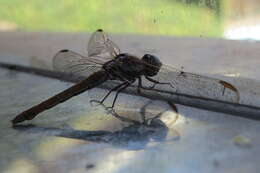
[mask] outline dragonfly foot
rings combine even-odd
[[[106,110],[108,114],[112,114],[116,113],[114,109],[112,108],[114,107],[106,107]]]
[[[103,102],[102,102],[98,100],[90,100],[90,103],[92,107],[94,102],[95,103],[98,104],[94,106],[103,105]]]
[[[155,117],[146,119],[143,123],[143,124],[150,125],[154,120],[160,118],[156,116]]]
[[[153,83],[153,85],[146,88],[149,90],[150,90],[154,89],[157,83]]]

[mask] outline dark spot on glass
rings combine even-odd
[[[66,49],[64,49],[59,52],[68,52],[70,50]]]
[[[91,169],[95,167],[95,165],[93,164],[87,164],[86,167],[86,169]]]
[[[215,159],[214,158],[213,163],[214,167],[219,167],[220,165],[219,161]]]
[[[103,32],[103,30],[102,29],[98,29],[97,32]]]

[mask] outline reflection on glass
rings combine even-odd
[[[11,163],[4,172],[8,172],[13,173],[11,172],[27,173],[35,173],[39,172],[39,171],[36,165],[31,161],[27,159],[23,158],[24,159],[18,159]]]

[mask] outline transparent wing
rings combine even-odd
[[[94,57],[85,57],[75,52],[68,50],[61,50],[54,56],[53,61],[53,69],[56,71],[62,72],[76,76],[80,76],[87,77],[95,72],[100,70],[101,69],[104,62],[99,59],[97,59]]]
[[[94,56],[97,58],[105,60],[103,61],[108,61],[113,59],[116,55],[120,54],[120,49],[115,45],[117,44],[113,43],[103,31],[103,30],[100,29],[93,33],[89,41],[87,51],[88,49],[88,56]]]
[[[222,80],[196,74],[185,72],[169,66],[165,65],[163,65],[159,72],[153,79],[163,83],[170,83],[170,85],[168,84],[156,85],[157,90],[158,89],[176,92],[178,93],[191,95],[194,96],[214,99],[226,101],[237,102],[239,101],[239,93],[237,89],[231,84]]]

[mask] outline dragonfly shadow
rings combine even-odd
[[[119,130],[114,132],[101,130],[92,131],[82,130],[76,130],[71,128],[69,129],[50,127],[42,127],[34,125],[16,125],[12,127],[15,129],[30,134],[37,134],[49,136],[53,136],[69,138],[100,143],[107,143],[117,147],[133,150],[137,150],[142,149],[151,141],[159,142],[161,141],[165,141],[169,128],[159,119],[154,119],[149,125],[145,124],[132,124]]]

